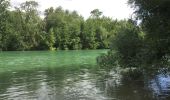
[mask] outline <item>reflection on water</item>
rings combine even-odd
[[[0,93],[0,98],[5,100],[14,98],[17,100],[37,99],[40,100],[78,100],[82,99],[83,100],[103,100],[106,98],[96,86],[96,82],[98,77],[94,72],[93,74],[89,72],[89,69],[70,69],[59,68],[55,69],[42,69],[38,71],[30,71],[10,73],[5,73],[0,75],[0,80],[4,80],[0,82],[0,88],[1,86]]]
[[[169,100],[170,90],[170,77],[168,74],[164,75],[158,73],[158,74],[154,76],[150,76],[144,81],[143,77],[138,79],[132,80],[127,78],[127,76],[119,75],[121,74],[115,72],[107,73],[103,70],[95,70],[96,67],[90,68],[79,67],[69,68],[46,68],[34,70],[3,73],[0,74],[0,99],[5,100],[12,100],[10,99],[19,100],[74,100]]]
[[[137,73],[136,76],[139,75],[142,77],[135,77],[128,73],[122,73],[119,71],[120,69],[114,71],[108,72],[96,66],[95,58],[100,54],[106,51],[90,51],[69,51],[47,52],[10,52],[0,53],[0,100],[170,100],[170,71],[166,71],[164,70],[142,74],[143,73]]]
[[[170,100],[170,73],[169,72],[163,73],[165,72],[159,72],[148,82],[150,83],[149,86],[155,97],[160,100],[160,99],[163,100]]]

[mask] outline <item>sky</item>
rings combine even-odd
[[[98,9],[103,12],[103,15],[110,17],[114,19],[125,19],[130,17],[133,11],[127,4],[127,0],[33,0],[39,3],[39,7],[38,10],[40,10],[42,12],[46,9],[50,7],[54,7],[55,8],[60,6],[64,9],[69,9],[67,10],[73,11],[75,10],[86,19],[90,16],[90,12],[95,9]],[[11,3],[12,7],[18,6],[21,3],[27,1],[31,1],[29,0],[11,0]]]

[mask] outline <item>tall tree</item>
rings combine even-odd
[[[142,27],[145,32],[146,33],[145,38],[146,41],[148,46],[146,47],[150,50],[147,50],[154,55],[157,55],[153,58],[162,59],[165,55],[170,54],[170,29],[169,31],[170,23],[170,17],[169,19],[170,13],[170,1],[168,0],[129,0],[128,4],[129,3],[133,8],[135,8],[136,19],[141,21],[142,23],[141,22]]]
[[[19,9],[18,10],[20,13],[20,17],[22,21],[23,33],[21,34],[25,37],[23,39],[25,44],[24,49],[28,50],[30,49],[34,49],[34,47],[38,46],[39,41],[40,42],[39,40],[41,39],[40,35],[42,34],[42,29],[43,25],[42,21],[39,16],[38,13],[37,6],[38,8],[38,3],[34,1],[26,1],[26,2],[21,4]]]
[[[59,7],[54,10],[55,9],[51,8],[47,9],[46,12],[45,16],[46,28],[47,33],[49,33],[50,29],[53,28],[56,41],[54,47],[60,49],[81,49],[82,47],[80,39],[80,27],[83,20],[84,19],[80,16],[78,14],[76,11],[71,12],[67,10],[64,10],[60,7]]]
[[[6,37],[7,33],[6,30],[6,26],[8,14],[9,1],[7,0],[0,0],[0,50],[5,49],[6,49],[6,46],[5,45],[7,41],[6,42]]]
[[[99,9],[95,9],[90,12],[92,17],[97,18],[99,18],[102,14],[102,13]]]

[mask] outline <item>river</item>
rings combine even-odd
[[[107,50],[74,50],[72,51],[29,51],[23,52],[19,51],[7,52],[0,52],[0,100],[170,100],[170,72],[163,70],[152,73],[148,73],[136,79],[130,79],[127,75],[114,71],[108,72],[96,65],[96,57],[103,53],[107,53]]]

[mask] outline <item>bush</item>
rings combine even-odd
[[[98,63],[102,66],[119,66],[124,68],[139,67],[141,62],[141,55],[142,41],[142,37],[138,34],[140,34],[140,29],[133,24],[128,22],[122,25],[121,25],[117,32],[115,34],[114,38],[112,38],[111,43],[111,47],[110,45],[111,50],[109,51],[107,55],[103,55],[98,58]]]

